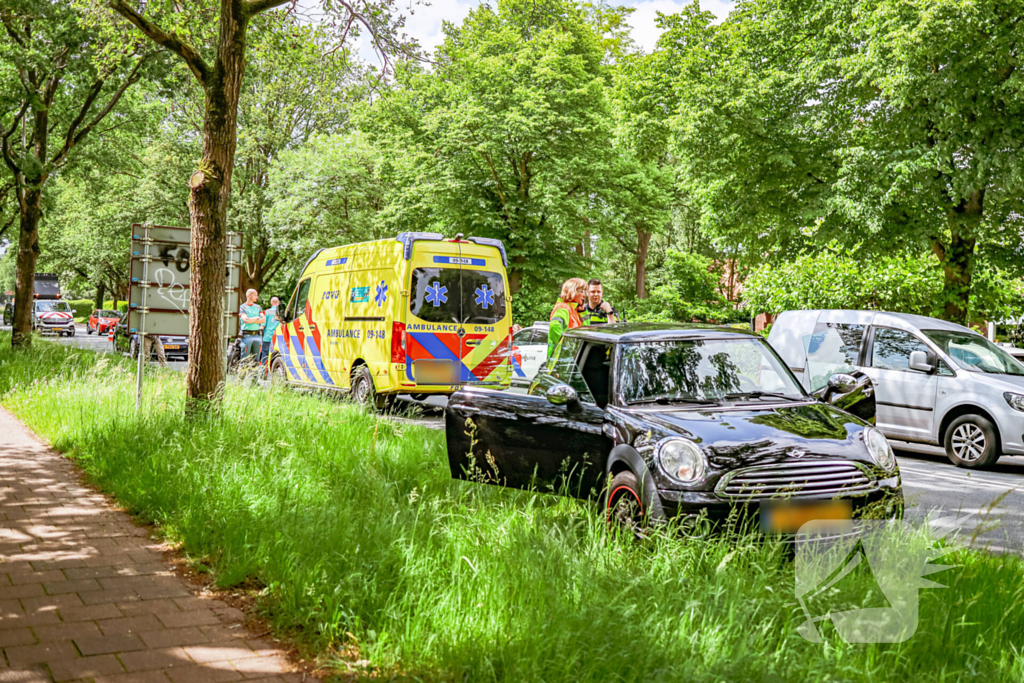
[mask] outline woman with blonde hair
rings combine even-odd
[[[562,285],[559,300],[555,305],[549,317],[548,354],[549,363],[556,358],[563,334],[568,329],[572,329],[583,325],[579,312],[579,306],[582,304],[587,285],[586,280],[579,278],[571,278]]]

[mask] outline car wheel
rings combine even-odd
[[[357,404],[370,406],[379,411],[385,411],[391,406],[393,397],[379,394],[376,392],[372,376],[368,367],[364,365],[360,365],[353,371],[351,385],[351,397]]]
[[[615,475],[609,484],[606,499],[606,520],[610,528],[629,533],[637,538],[644,538],[645,518],[640,487],[635,475],[630,471],[624,471]]]
[[[959,467],[971,469],[984,469],[993,466],[1000,456],[998,437],[995,427],[990,420],[980,415],[968,414],[955,419],[949,426],[945,435],[945,449],[948,457],[953,464]]]
[[[93,330],[91,326],[87,323],[87,335],[89,335],[93,334]]]
[[[69,332],[68,335],[70,337],[74,337],[76,334],[76,328],[72,327]]]

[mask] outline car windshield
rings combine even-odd
[[[115,318],[120,319],[120,313],[116,311],[110,310],[100,310],[98,316],[98,317],[103,318]]]
[[[956,364],[963,369],[980,371],[993,374],[1024,375],[1024,366],[1005,351],[981,335],[953,330],[922,330],[925,335],[951,357]]]
[[[36,302],[36,310],[40,312],[71,312],[69,304],[65,301],[49,301],[45,300]]]
[[[654,401],[702,402],[726,399],[759,398],[770,394],[777,398],[804,399],[806,393],[767,345],[758,339],[744,338],[740,339],[704,339],[626,344],[622,346],[619,376],[622,395],[627,404]]]

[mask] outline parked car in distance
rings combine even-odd
[[[125,354],[135,360],[138,356],[138,335],[134,333],[128,334],[128,315],[124,315],[114,328],[113,348],[115,353]],[[188,360],[188,337],[184,335],[168,335],[160,334],[159,337],[165,350],[165,354],[168,360]],[[151,360],[156,358],[155,351],[151,351]]]
[[[528,385],[540,370],[547,358],[549,323],[541,321],[535,321],[532,326],[524,328],[513,334],[512,341],[513,370],[512,383],[519,385]]]
[[[768,339],[808,391],[820,388],[831,374],[857,369],[870,377],[875,386],[877,409],[876,425],[890,439],[943,446],[950,461],[961,468],[990,468],[1003,453],[1024,455],[1024,365],[996,344],[964,326],[923,316],[872,311],[832,310],[784,311],[773,324]]]
[[[87,329],[87,334],[93,334],[94,332],[101,335],[109,332],[110,328],[120,322],[121,318],[121,313],[115,310],[101,309],[96,309],[91,314],[86,323]]]
[[[609,521],[634,528],[646,521],[682,516],[684,522],[704,514],[718,522],[738,508],[741,514],[759,514],[763,529],[794,534],[807,519],[851,518],[876,504],[891,511],[903,508],[899,467],[884,435],[863,420],[824,402],[832,398],[869,408],[874,398],[866,378],[838,375],[820,399],[808,394],[762,337],[734,329],[706,325],[626,323],[568,330],[557,358],[540,372],[527,394],[468,387],[451,395],[444,418],[451,476],[505,486],[600,497]]]

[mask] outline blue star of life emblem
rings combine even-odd
[[[387,292],[388,288],[383,279],[377,286],[375,296],[375,302],[378,307],[382,306],[387,300]]]
[[[430,303],[436,307],[442,303],[446,303],[448,299],[447,294],[448,288],[444,286],[441,286],[439,282],[434,282],[427,287],[425,299],[427,303]]]
[[[485,310],[494,304],[494,291],[489,289],[486,283],[479,288],[475,290],[476,298],[474,302]]]

